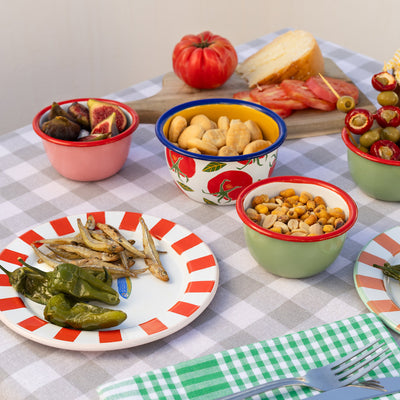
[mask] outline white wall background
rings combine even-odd
[[[0,133],[30,124],[35,113],[53,101],[78,97],[101,97],[172,70],[171,57],[173,48],[183,35],[208,30],[227,38],[236,46],[282,28],[294,28],[308,30],[316,37],[337,43],[347,48],[382,61],[389,60],[400,45],[400,0],[171,0],[0,0]]]

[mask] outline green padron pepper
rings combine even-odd
[[[100,279],[90,271],[70,263],[64,263],[58,265],[53,271],[49,272],[48,288],[53,294],[62,293],[69,295],[80,301],[85,301],[96,300],[111,305],[116,305],[120,303],[119,294],[107,283]]]
[[[27,264],[23,264],[26,266],[18,268],[12,272],[8,271],[0,265],[0,267],[7,275],[11,284],[15,290],[31,300],[40,304],[46,304],[47,300],[51,298],[53,294],[48,287],[48,273]]]
[[[88,330],[98,330],[116,326],[123,322],[127,317],[126,313],[120,310],[114,310],[80,302],[75,302],[62,293],[60,293],[50,298],[47,303],[44,312],[45,319],[56,325],[75,329]]]
[[[111,305],[115,305],[119,304],[119,294],[111,287],[112,281],[112,276],[105,270],[100,273],[84,269],[73,264],[67,263],[60,264],[51,271],[47,272],[41,270],[28,264],[21,259],[18,260],[25,266],[16,269],[11,272],[7,270],[0,265],[0,268],[8,275],[10,283],[16,291],[36,302],[42,304],[46,304],[49,298],[56,294],[61,293],[74,297],[76,301],[83,301],[96,300]]]

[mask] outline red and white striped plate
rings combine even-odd
[[[387,326],[400,334],[400,285],[399,281],[385,276],[381,270],[373,266],[373,264],[382,265],[387,262],[393,265],[400,264],[400,227],[398,226],[380,234],[368,243],[360,253],[354,268],[354,280],[357,291],[362,300],[369,309],[380,317]]]
[[[63,328],[47,322],[43,317],[43,306],[33,302],[18,294],[10,284],[7,275],[0,273],[0,321],[22,336],[45,345],[69,350],[92,351],[114,350],[136,346],[163,338],[183,328],[199,316],[210,303],[217,290],[219,274],[217,260],[207,245],[197,236],[180,225],[165,219],[133,212],[96,212],[65,217],[37,226],[17,238],[0,253],[0,262],[3,267],[11,271],[21,266],[17,260],[20,256],[29,264],[45,269],[44,264],[38,264],[30,244],[36,240],[61,236],[72,235],[79,231],[77,225],[78,217],[84,223],[89,215],[93,215],[97,221],[109,224],[117,228],[129,239],[134,239],[137,246],[141,248],[142,234],[139,218],[142,216],[154,239],[162,262],[170,278],[169,282],[163,282],[146,272],[133,279],[121,278],[113,282],[113,287],[120,292],[120,304],[114,308],[124,310],[129,317],[118,327],[100,331],[85,331]],[[142,260],[138,260],[134,268],[140,268]]]

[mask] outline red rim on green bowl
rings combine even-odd
[[[378,158],[362,151],[354,145],[351,139],[350,140],[350,135],[348,130],[345,126],[342,130],[342,138],[347,148],[358,155],[363,158],[377,163],[396,166],[400,166],[400,161],[392,160],[387,160]]]
[[[255,182],[243,189],[239,195],[236,204],[236,209],[239,216],[243,223],[255,231],[263,235],[280,240],[295,242],[314,242],[326,240],[339,236],[347,232],[356,222],[358,214],[358,209],[356,204],[352,198],[344,191],[338,187],[329,183],[317,179],[298,176],[278,176]],[[316,236],[294,236],[277,233],[262,227],[252,220],[246,215],[244,203],[248,195],[258,187],[275,182],[292,183],[309,185],[313,185],[325,188],[335,193],[342,198],[348,207],[349,211],[347,219],[344,225],[335,231]]]

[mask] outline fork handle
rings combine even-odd
[[[216,399],[217,400],[242,400],[248,397],[265,392],[269,390],[291,385],[305,385],[305,380],[302,378],[285,378],[276,380],[264,383],[239,392]]]

